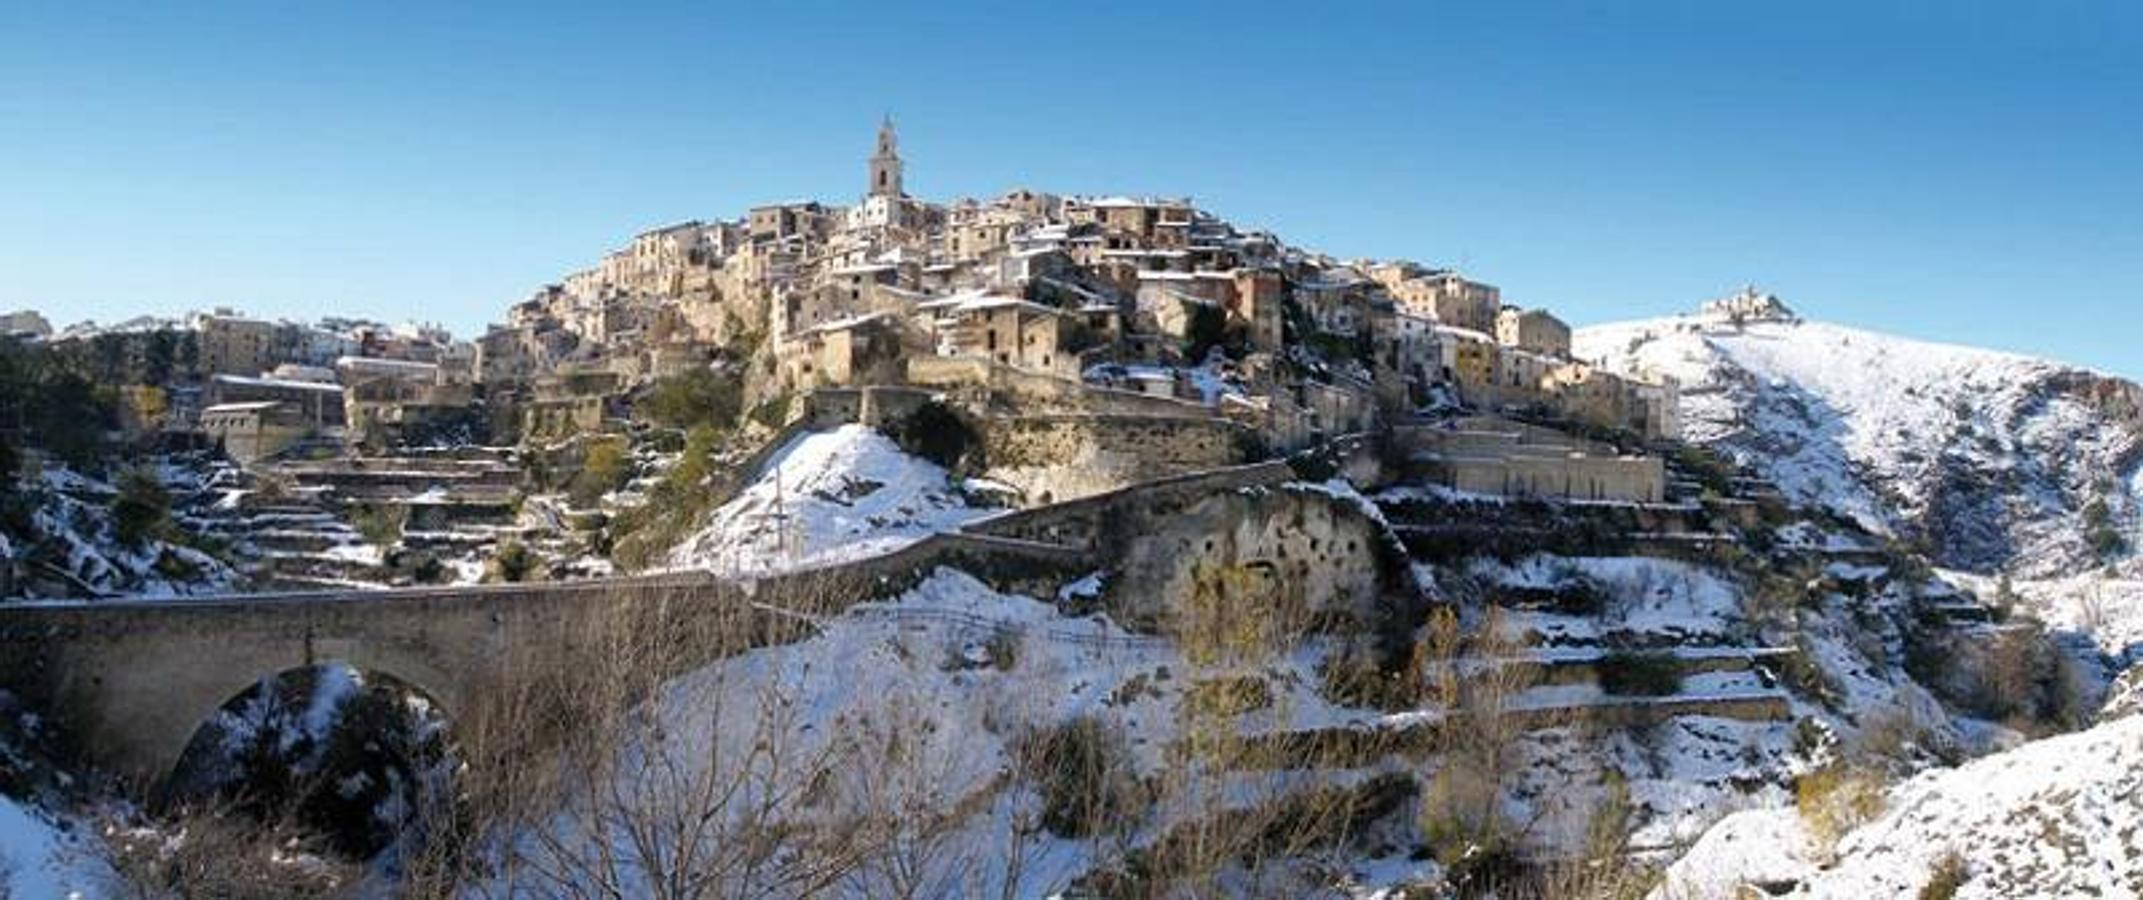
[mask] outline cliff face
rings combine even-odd
[[[1924,545],[1940,564],[1963,569],[2040,577],[2127,555],[2143,453],[2143,392],[2133,383],[2053,362],[2013,354],[1917,341],[1827,324],[1783,319],[1742,323],[1720,316],[1690,316],[1583,328],[1576,338],[1577,355],[1616,367],[1661,371],[1681,379],[1684,436],[1757,466],[1797,500],[1831,507],[1872,527]]]

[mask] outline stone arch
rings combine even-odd
[[[451,722],[462,707],[460,687],[454,678],[423,660],[403,654],[371,652],[360,641],[345,653],[302,657],[278,668],[226,670],[227,675],[189,693],[181,709],[192,711],[181,716],[192,724],[157,728],[151,734],[150,755],[142,758],[131,775],[156,799],[161,800],[195,738],[210,721],[232,703],[265,683],[311,668],[342,665],[369,676],[384,677],[421,695]],[[206,686],[215,682],[225,685],[221,689]]]
[[[272,822],[291,817],[349,859],[370,859],[402,842],[408,825],[450,810],[455,802],[461,753],[458,724],[439,701],[415,685],[388,672],[360,668],[341,660],[325,660],[266,676],[231,697],[197,727],[173,765],[147,797],[154,809],[200,800]],[[319,717],[331,699],[334,718]]]
[[[327,623],[270,615],[254,619],[180,622],[168,618],[135,620],[67,645],[46,666],[54,679],[51,707],[66,714],[68,731],[90,762],[151,793],[160,790],[200,726],[232,699],[270,676],[332,660],[395,678],[429,697],[450,717],[464,707],[467,673],[483,650],[472,646],[454,646],[441,635],[408,635],[400,628],[316,627]]]

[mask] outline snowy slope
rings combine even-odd
[[[1684,436],[1754,464],[1796,500],[1827,505],[1882,531],[1926,539],[1944,565],[1979,571],[2010,569],[2026,575],[2052,572],[2097,560],[2083,508],[2094,498],[2103,497],[2117,526],[2138,509],[2138,459],[2143,456],[2143,427],[2136,410],[2143,391],[2127,382],[2020,355],[1918,341],[1817,322],[1758,321],[1740,325],[1718,316],[1686,316],[1582,328],[1575,337],[1575,353],[1619,370],[1665,373],[1680,380]]]
[[[944,468],[902,452],[890,439],[867,427],[850,424],[831,431],[804,434],[774,455],[759,478],[710,514],[706,524],[674,550],[669,563],[675,568],[708,570],[727,574],[772,571],[881,554],[988,512],[971,506],[950,482]]]
[[[1767,809],[1736,814],[1720,822],[1675,865],[1655,897],[1728,896],[1736,883],[1794,884],[1791,896],[1866,899],[1917,896],[1936,863],[1954,852],[1964,863],[1967,877],[1956,898],[2143,897],[2143,717],[2128,716],[2083,732],[2039,741],[1953,769],[1925,774],[1890,790],[1881,816],[1842,837],[1835,849],[1835,865],[1818,866],[1827,855],[1812,842],[1793,809]]]
[[[1134,766],[1149,774],[1169,764],[1166,750],[1179,735],[1180,704],[1198,674],[1261,674],[1271,681],[1273,704],[1242,719],[1244,728],[1281,728],[1373,721],[1379,714],[1332,705],[1317,693],[1313,649],[1253,667],[1210,669],[1188,660],[1169,640],[1129,633],[1103,616],[1069,618],[1043,600],[995,591],[965,573],[942,568],[895,600],[865,604],[824,622],[818,634],[800,643],[752,651],[677,678],[656,698],[651,728],[621,736],[620,794],[658,804],[689,796],[709,777],[726,782],[738,768],[755,772],[749,790],[787,796],[818,776],[798,761],[820,761],[836,772],[814,801],[781,814],[803,820],[894,808],[915,824],[951,816],[906,878],[926,886],[920,896],[1054,896],[1111,850],[1107,841],[1076,840],[1024,830],[1037,802],[1031,791],[1006,787],[1020,770],[1015,746],[1025,732],[1082,715],[1102,715],[1123,729]],[[899,894],[867,870],[820,895],[877,898]],[[1276,775],[1236,784],[1235,801],[1254,801],[1290,783]],[[562,817],[550,837],[570,847],[595,839],[584,824]],[[624,868],[637,875],[644,849],[619,841]],[[706,803],[725,821],[756,799]],[[767,747],[781,747],[789,761],[774,766]],[[550,892],[540,877],[519,887]],[[534,859],[554,852],[535,842]],[[737,895],[756,895],[739,881]]]
[[[0,531],[0,563],[15,566],[20,577],[14,587],[15,595],[29,598],[97,596],[171,597],[229,592],[242,578],[223,560],[195,548],[152,537],[132,546],[121,540],[112,509],[118,490],[110,483],[56,465],[18,486],[16,495],[25,514],[18,530],[13,522]],[[199,472],[168,464],[157,469],[157,476],[175,496],[199,491]]]
[[[109,881],[109,875],[82,841],[37,813],[0,796],[0,897],[33,898],[64,898],[98,896],[97,887]]]

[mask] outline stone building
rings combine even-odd
[[[204,408],[234,404],[261,402],[275,402],[287,404],[292,412],[316,428],[340,427],[344,420],[343,389],[339,384],[253,376],[215,375],[209,379]]]
[[[1504,307],[1497,313],[1495,333],[1500,344],[1534,353],[1557,357],[1569,357],[1571,345],[1571,330],[1568,325],[1545,310]]]
[[[36,310],[26,309],[0,315],[0,335],[35,338],[51,337],[53,330],[48,320]]]
[[[818,388],[900,383],[905,377],[905,360],[910,356],[928,352],[925,341],[906,326],[901,316],[882,311],[817,325],[794,334],[786,342],[780,361],[785,385],[794,390],[805,391]]]
[[[1409,277],[1397,277],[1416,270],[1383,266],[1375,269],[1385,287],[1403,307],[1418,314],[1433,316],[1445,325],[1486,333],[1495,332],[1501,292],[1493,286],[1468,280],[1454,272],[1439,270],[1427,270]]]
[[[233,461],[248,463],[280,452],[317,430],[317,423],[290,403],[268,400],[217,404],[202,408],[199,417],[200,430],[213,442],[219,445]]]
[[[937,346],[940,355],[983,358],[999,364],[1073,378],[1079,377],[1074,336],[1084,328],[1077,314],[1013,297],[989,295],[971,295],[931,304],[930,312],[936,317],[938,335]]]
[[[1738,322],[1761,321],[1793,321],[1796,317],[1795,313],[1775,295],[1760,291],[1751,284],[1730,297],[1707,301],[1700,308],[1700,313],[1707,317]]]
[[[1436,425],[1401,428],[1393,434],[1407,458],[1426,463],[1430,480],[1452,490],[1478,494],[1631,503],[1659,503],[1665,498],[1664,464],[1657,457],[1622,455],[1609,445],[1577,438],[1551,429],[1514,422],[1495,416],[1471,416]]]
[[[213,313],[200,316],[195,322],[199,340],[199,363],[202,370],[209,374],[258,375],[280,361],[273,352],[276,336],[276,324],[267,321],[239,316],[226,310],[219,310]]]
[[[1461,402],[1478,407],[1493,406],[1498,395],[1499,351],[1493,339],[1481,332],[1439,325],[1435,333],[1444,372],[1443,381],[1456,388]]]

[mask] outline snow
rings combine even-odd
[[[223,562],[197,549],[147,537],[136,547],[120,542],[111,509],[117,490],[112,484],[61,466],[47,466],[23,493],[29,508],[28,533],[11,536],[5,546],[17,566],[29,571],[16,590],[28,592],[50,591],[62,596],[114,596],[167,597],[226,592],[238,582],[240,575]],[[155,468],[157,476],[176,498],[200,489],[202,474],[166,463]],[[40,593],[29,593],[29,599],[47,599]]]
[[[1015,841],[1024,841],[1027,864],[1015,897],[1050,896],[1092,865],[1102,850],[1094,841],[1063,839],[1047,832],[1013,837],[1015,813],[1032,814],[1033,794],[1005,787],[1017,772],[1016,743],[1033,729],[1092,713],[1122,728],[1135,768],[1149,775],[1170,764],[1186,689],[1206,676],[1255,674],[1268,681],[1273,705],[1238,719],[1245,731],[1376,723],[1379,713],[1334,707],[1317,694],[1318,650],[1304,647],[1250,670],[1192,664],[1169,640],[1127,632],[1104,616],[1068,618],[1046,601],[994,591],[966,573],[941,568],[895,600],[865,604],[822,622],[817,635],[797,644],[753,650],[673,680],[658,695],[647,731],[621,738],[623,793],[665,797],[699,776],[692,767],[733,764],[772,742],[805,761],[849,747],[872,748],[898,734],[910,767],[890,763],[875,751],[834,767],[875,786],[872,801],[931,811],[961,809],[939,865],[998,880]],[[1347,772],[1232,775],[1222,790],[1232,803],[1311,779],[1351,777]],[[851,787],[840,786],[796,815],[839,814]],[[747,790],[786,791],[789,772],[770,772]],[[1002,662],[982,644],[1008,635],[1014,649]],[[1397,863],[1369,867],[1370,884],[1397,876]],[[1000,895],[993,884],[965,885],[950,895]],[[1170,819],[1166,811],[1137,837],[1152,838]],[[878,896],[869,886],[849,886],[835,896]],[[559,824],[570,843],[589,839],[570,824]]]
[[[79,898],[93,896],[94,887],[107,879],[90,854],[81,836],[63,829],[44,816],[5,797],[0,797],[0,896],[24,898]]]
[[[724,574],[762,573],[863,558],[891,552],[928,535],[953,528],[989,512],[972,506],[954,487],[942,466],[905,454],[889,438],[863,425],[845,425],[831,431],[802,434],[771,457],[759,478],[710,514],[706,525],[676,548],[669,561],[673,569],[702,569]]]
[[[1984,571],[2011,565],[2045,575],[2091,559],[2079,512],[2088,499],[2108,490],[2115,515],[2137,508],[2136,429],[2094,408],[2093,391],[2113,383],[2084,370],[2015,354],[1919,341],[1818,322],[1754,322],[1738,328],[1716,317],[1687,316],[1581,328],[1574,338],[1575,354],[1616,370],[1669,375],[1679,382],[1684,437],[1751,462],[1795,501],[1831,507],[1880,533],[1897,533],[1914,524],[1932,531],[1944,563]]]
[[[1522,637],[1530,628],[1543,634],[1576,637],[1595,635],[1603,628],[1637,634],[1670,637],[1680,641],[1717,643],[1731,637],[1741,624],[1739,589],[1703,567],[1679,561],[1646,557],[1563,557],[1546,554],[1534,554],[1508,565],[1484,558],[1471,561],[1467,573],[1492,584],[1516,588],[1545,589],[1591,583],[1611,598],[1600,617],[1563,616],[1537,612],[1514,613],[1506,622],[1512,637]]]
[[[1674,865],[1654,897],[1723,896],[1741,881],[1799,882],[1792,896],[1836,898],[1912,897],[1923,887],[1935,863],[1953,852],[1963,859],[1968,875],[1956,898],[2091,896],[2135,898],[2143,892],[2143,717],[2130,716],[2078,733],[2038,741],[1955,768],[1926,773],[1889,790],[1883,814],[1840,838],[1830,866],[1792,809],[1768,809],[1739,813],[1720,822]]]

